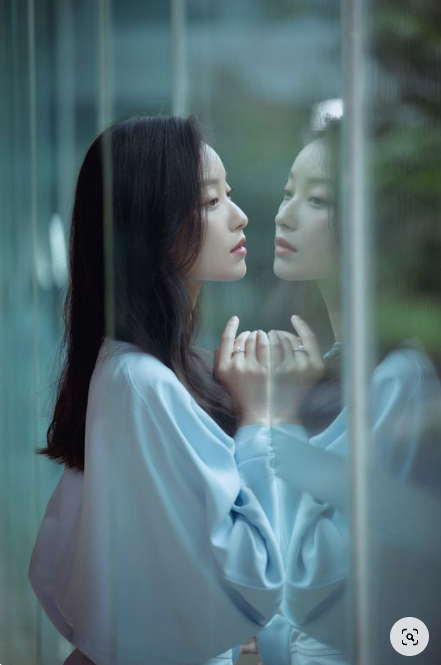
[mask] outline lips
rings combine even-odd
[[[245,245],[246,241],[246,237],[244,235],[238,243],[230,252],[231,253],[235,252],[239,250]]]
[[[284,239],[280,237],[275,237],[275,242],[276,248],[279,247],[296,253],[296,249],[292,246]]]

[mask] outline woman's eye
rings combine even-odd
[[[292,193],[287,190],[283,190],[284,195],[283,199],[286,200],[292,198]]]
[[[209,207],[215,207],[219,201],[218,197],[213,199],[209,200],[206,205]]]
[[[226,194],[229,199],[232,199],[232,195],[234,190],[232,189],[230,189]]]
[[[312,205],[316,207],[320,207],[327,206],[328,204],[328,202],[324,199],[319,197],[313,196],[309,198],[310,203],[312,203]]]

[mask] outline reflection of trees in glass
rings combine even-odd
[[[369,47],[376,68],[373,83],[374,108],[368,112],[368,121],[372,122],[375,139],[372,145],[373,172],[372,213],[376,228],[377,267],[382,287],[378,294],[379,331],[383,341],[392,344],[416,336],[424,342],[437,364],[441,364],[441,272],[439,268],[441,253],[441,49],[441,7],[437,1],[393,0],[386,4],[378,0],[371,3],[371,40]]]

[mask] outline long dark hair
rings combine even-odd
[[[209,365],[194,345],[199,323],[198,309],[193,307],[185,281],[185,275],[196,259],[203,243],[205,227],[202,206],[203,138],[200,126],[194,116],[187,119],[162,116],[151,118],[141,116],[128,119],[113,125],[102,133],[89,148],[79,174],[71,222],[70,251],[70,281],[65,304],[65,359],[61,374],[53,417],[47,433],[47,446],[37,451],[71,468],[84,469],[85,424],[89,385],[100,347],[106,334],[118,340],[130,342],[156,357],[175,372],[199,403],[227,433],[233,434],[237,427],[239,414],[233,397],[217,382]],[[111,254],[105,251],[110,244]]]
[[[421,322],[419,316],[408,316],[415,304],[423,297],[428,301],[427,313],[439,311],[439,271],[434,269],[433,254],[427,252],[428,242],[436,249],[440,237],[435,231],[439,206],[439,192],[433,184],[439,171],[439,159],[423,156],[421,146],[415,139],[415,127],[411,128],[413,142],[398,151],[391,150],[390,135],[404,137],[409,127],[398,127],[394,114],[391,123],[384,122],[381,115],[370,126],[371,151],[370,162],[370,211],[373,223],[372,234],[375,248],[376,270],[373,328],[375,332],[375,363],[379,363],[396,349],[424,350],[435,364],[435,368],[441,377],[440,365],[441,353],[438,338],[432,341],[426,320]],[[342,384],[342,345],[337,345],[324,356],[325,370],[323,377],[311,390],[302,403],[300,417],[311,435],[317,434],[328,427],[344,407]],[[324,148],[327,172],[331,175],[334,202],[329,218],[329,224],[338,245],[340,245],[340,183],[343,118],[327,117],[319,130],[304,133],[305,144],[318,139]],[[403,325],[397,326],[393,319],[395,315]]]
[[[327,348],[324,357],[325,372],[319,382],[313,386],[302,402],[300,409],[300,419],[311,436],[318,434],[329,426],[341,411],[343,407],[342,372],[342,348],[340,344],[335,346]],[[329,227],[337,245],[340,246],[340,228],[339,224],[340,214],[340,183],[339,179],[340,169],[341,118],[333,116],[325,116],[320,127],[315,129],[305,129],[302,134],[303,146],[319,140],[324,149],[323,154],[325,171],[331,176],[331,184],[332,204],[329,210]]]

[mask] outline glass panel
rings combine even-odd
[[[72,650],[40,610],[25,575],[41,516],[63,469],[32,453],[43,444],[52,414],[61,361],[62,309],[68,278],[68,242],[74,187],[83,157],[96,135],[113,120],[142,113],[200,115],[209,141],[223,159],[234,200],[248,215],[246,279],[208,281],[204,287],[199,345],[213,352],[228,318],[237,313],[241,331],[260,329],[294,332],[290,316],[298,313],[315,334],[320,350],[313,351],[300,327],[292,348],[285,387],[272,375],[272,439],[280,513],[279,534],[288,575],[282,607],[272,626],[259,633],[259,619],[251,613],[265,664],[283,657],[287,663],[398,663],[401,655],[392,649],[389,636],[393,623],[404,616],[422,619],[430,631],[429,647],[413,662],[436,662],[438,652],[441,544],[439,538],[440,395],[439,208],[439,13],[434,2],[387,4],[370,0],[348,3],[296,0],[131,2],[51,0],[0,3],[1,217],[2,231],[0,305],[4,323],[0,328],[1,441],[0,662],[55,664]],[[122,561],[112,554],[108,556],[111,618],[115,645],[123,636],[117,568]],[[332,181],[302,195],[301,180],[313,172]],[[118,425],[119,396],[107,396],[108,432]],[[301,372],[302,361],[316,354],[324,360],[326,371]],[[116,514],[108,535],[116,550],[121,524],[116,517],[120,496],[111,494]],[[195,603],[203,598],[207,608],[218,606],[203,586],[186,594]],[[293,257],[279,244],[273,272],[275,228],[279,238],[295,245]],[[113,233],[107,233],[108,274],[113,273]],[[251,609],[236,594],[231,592],[240,619]],[[214,621],[199,641],[218,639],[219,625]],[[308,216],[295,209],[303,195]],[[106,171],[110,194],[113,170]],[[174,490],[164,493],[164,506]]]
[[[248,278],[233,285],[207,283],[200,345],[214,349],[227,319],[235,312],[241,317],[241,329],[291,328],[288,314],[295,310],[308,319],[314,315],[318,336],[325,346],[331,338],[329,324],[321,312],[320,297],[314,287],[294,288],[272,275],[274,220],[288,170],[300,146],[300,130],[308,120],[312,104],[341,95],[340,52],[340,12],[338,2],[241,2],[206,3],[195,0],[168,3],[53,0],[18,2],[1,2],[1,63],[2,147],[0,195],[2,204],[1,305],[6,325],[1,329],[2,387],[2,530],[1,573],[2,584],[1,639],[1,662],[56,664],[69,653],[71,646],[56,632],[36,602],[25,575],[37,529],[62,469],[32,453],[44,443],[53,408],[63,351],[58,352],[62,333],[62,310],[68,279],[68,240],[74,185],[83,156],[95,136],[111,120],[136,113],[201,113],[211,142],[219,149],[237,193],[237,202],[246,209],[250,222]]]
[[[365,637],[361,662],[401,662],[402,654],[415,656],[412,662],[431,663],[436,661],[440,652],[440,511],[440,440],[441,389],[439,381],[440,355],[439,327],[441,314],[439,292],[440,228],[438,222],[440,203],[439,176],[441,167],[438,146],[440,141],[439,8],[433,1],[416,6],[411,1],[389,6],[373,0],[366,3],[368,21],[366,65],[369,73],[366,77],[367,119],[366,140],[369,146],[369,183],[366,187],[370,221],[373,231],[373,330],[376,367],[373,378],[372,410],[379,409],[384,419],[374,430],[372,459],[381,465],[381,472],[367,475],[368,509],[371,518],[367,578],[371,583],[368,588],[370,630]],[[391,647],[390,632],[395,623],[404,618],[404,622],[396,625],[395,643],[402,652],[397,652]],[[424,622],[431,638],[424,652],[424,627],[413,619]]]

